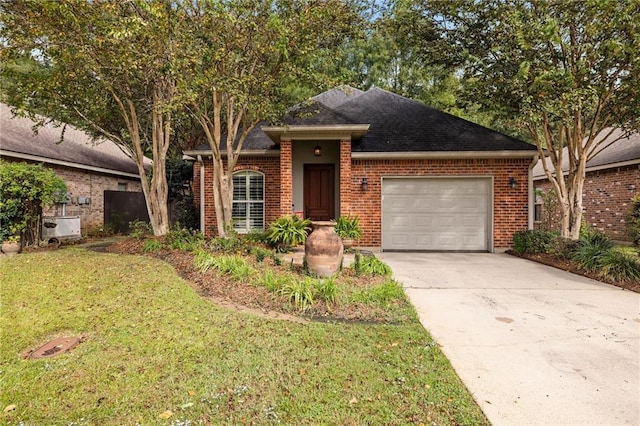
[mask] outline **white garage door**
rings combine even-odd
[[[382,190],[382,233],[384,250],[449,250],[486,251],[490,250],[491,179],[485,178],[384,178]]]

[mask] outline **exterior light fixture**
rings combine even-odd
[[[319,157],[317,156],[321,156],[322,152],[322,149],[320,145],[316,145],[314,148],[314,156]]]
[[[361,186],[363,191],[367,191],[368,189],[368,179],[367,177],[363,177],[362,179]]]
[[[516,188],[518,183],[515,177],[510,177],[509,180],[509,184],[510,188],[514,189]]]

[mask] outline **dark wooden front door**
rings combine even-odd
[[[334,206],[335,188],[334,164],[304,164],[304,213],[305,217],[315,221],[326,221],[334,218],[335,214]]]

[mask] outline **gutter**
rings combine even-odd
[[[204,174],[205,170],[204,163],[201,156],[197,154],[197,161],[199,165],[200,169],[200,175],[199,173],[200,181],[200,225],[200,231],[204,236],[205,230],[205,198],[204,200],[205,193],[204,188],[205,182],[205,178]]]
[[[534,230],[535,214],[535,195],[533,181],[533,169],[537,164],[539,160],[539,153],[533,159],[528,169],[528,230]]]
[[[339,125],[333,124],[331,125],[301,125],[279,126],[264,126],[260,129],[277,144],[282,139],[309,140],[351,139],[358,139],[364,136],[368,131],[370,124],[345,124]]]
[[[279,157],[280,155],[280,150],[267,149],[269,150],[259,150],[241,151],[239,156],[248,157],[268,156]],[[189,151],[183,151],[184,155],[196,157],[204,157],[211,158],[213,154],[211,150],[193,150]],[[225,152],[221,152],[222,158],[227,156],[226,149]]]
[[[377,160],[392,159],[460,159],[483,158],[537,158],[538,152],[533,150],[519,151],[511,151],[505,150],[503,151],[425,151],[403,152],[352,152],[351,159],[373,159]]]

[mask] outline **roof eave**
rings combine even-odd
[[[119,176],[137,179],[140,180],[140,175],[127,172],[88,165],[66,161],[42,157],[29,154],[19,153],[11,151],[0,150],[0,156],[4,157],[8,157],[31,161],[40,162],[47,164],[53,164],[73,168]]]
[[[532,158],[539,154],[537,150],[504,150],[500,151],[422,151],[400,152],[352,152],[352,159],[454,159],[477,158]]]
[[[267,150],[244,150],[240,151],[239,155],[246,157],[255,157],[272,156],[276,157],[280,155],[280,150],[269,149]],[[206,149],[204,150],[193,150],[183,151],[183,155],[194,157],[200,156],[211,157],[213,154],[211,149]],[[225,158],[227,155],[226,151],[222,151],[221,154]]]
[[[358,139],[363,137],[369,130],[370,124],[344,124],[340,125],[301,125],[279,126],[264,126],[260,129],[276,143],[279,144],[281,139],[302,140],[315,140]]]
[[[640,169],[640,158],[636,159],[620,162],[598,165],[599,166],[587,167],[585,169],[585,173],[603,170],[611,169],[629,166],[638,165]],[[546,174],[539,175],[533,176],[533,180],[546,180],[547,178]],[[563,169],[563,175],[568,175],[568,171]]]

